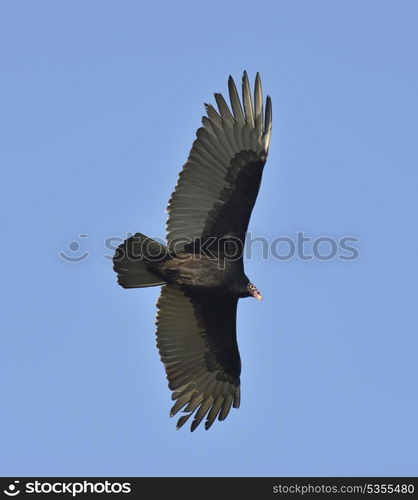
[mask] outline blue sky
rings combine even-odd
[[[2,167],[2,255],[0,364],[1,378],[0,472],[12,476],[285,476],[416,475],[418,446],[416,256],[418,91],[416,2],[360,1],[161,2],[109,1],[61,2],[2,2],[0,17],[0,160]],[[175,421],[169,418],[170,394],[155,345],[154,322],[158,288],[126,291],[117,286],[104,243],[107,238],[136,231],[164,237],[166,204],[199,125],[204,102],[213,101],[213,91],[225,92],[229,73],[239,80],[245,68],[252,78],[260,70],[264,91],[273,98],[273,132],[270,154],[250,228],[252,236],[296,238],[298,231],[309,237],[357,237],[358,260],[264,260],[256,249],[245,270],[266,297],[262,304],[250,299],[239,302],[238,335],[243,367],[241,408],[209,431],[175,431]],[[81,263],[70,263],[59,257],[60,251],[74,257],[90,253]],[[73,241],[80,242],[78,251],[68,249]]]

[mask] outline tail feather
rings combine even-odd
[[[137,233],[123,242],[117,249],[113,261],[113,269],[118,275],[117,279],[119,284],[125,288],[136,288],[149,287],[166,284],[164,279],[156,273],[158,263],[169,257],[169,251],[167,247],[151,239],[140,233]]]

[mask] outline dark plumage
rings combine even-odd
[[[209,428],[216,418],[224,420],[232,407],[238,408],[240,403],[240,378],[241,364],[236,338],[236,311],[239,298],[251,296],[261,299],[261,295],[244,273],[242,250],[250,217],[258,192],[270,142],[272,115],[271,99],[267,96],[264,116],[260,76],[256,76],[253,102],[251,96],[248,78],[245,71],[242,82],[242,106],[232,77],[228,82],[232,113],[221,94],[214,94],[219,113],[210,105],[206,105],[207,115],[202,118],[203,127],[199,128],[190,153],[168,205],[167,247],[139,233],[128,239],[117,249],[114,259],[114,269],[118,275],[118,282],[124,289],[163,285],[157,305],[157,344],[175,402],[170,414],[174,415],[181,409],[184,413],[177,423],[178,429],[194,414],[191,426],[192,432],[206,416],[205,429]]]

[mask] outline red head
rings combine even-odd
[[[261,294],[253,283],[248,283],[247,287],[249,294],[256,298],[258,300],[262,300],[263,298]]]

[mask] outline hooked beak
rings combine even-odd
[[[264,299],[263,298],[261,294],[255,286],[251,283],[249,283],[248,288],[250,294],[258,300],[260,301]]]

